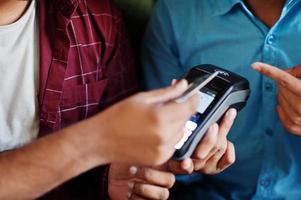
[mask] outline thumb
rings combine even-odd
[[[190,174],[192,173],[194,169],[193,162],[191,159],[192,158],[186,158],[182,161],[170,160],[168,164],[169,164],[169,167],[170,171],[176,174]]]
[[[287,72],[293,76],[299,78],[301,77],[301,65],[297,65],[297,66],[292,67],[285,70]]]
[[[183,94],[186,89],[187,89],[188,85],[187,81],[183,79],[184,80],[182,80],[171,86],[164,88],[151,91],[147,93],[147,99],[148,103],[152,104],[159,103],[163,103],[169,101],[178,97],[182,94]]]

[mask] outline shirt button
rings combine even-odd
[[[266,135],[271,136],[273,136],[273,132],[272,129],[268,128],[265,130]]]
[[[264,179],[260,180],[260,184],[261,186],[266,188],[267,187],[270,185],[271,181],[269,178]]]
[[[271,45],[271,43],[272,45],[275,39],[275,36],[273,35],[269,35],[267,41],[267,43]]]
[[[265,85],[265,90],[271,92],[273,89],[273,84],[269,82],[266,82]]]

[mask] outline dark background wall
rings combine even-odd
[[[149,18],[151,16],[154,5],[157,0],[114,0],[115,2],[122,12],[128,29],[130,38],[135,51],[136,61],[137,59],[137,65],[138,77],[140,81],[142,81],[141,74],[141,63],[140,58],[141,46],[141,42],[143,34]],[[141,89],[142,87],[142,82],[140,82],[141,84]]]

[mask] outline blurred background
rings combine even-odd
[[[114,0],[115,2],[122,12],[124,17],[132,44],[134,49],[137,62],[137,66],[138,76],[142,75],[141,74],[140,60],[141,46],[141,42],[144,31],[147,24],[148,20],[152,13],[152,11],[157,0]],[[140,85],[142,86],[142,84],[140,81]]]
[[[137,25],[144,25],[151,14],[153,7],[156,1],[157,0],[115,0],[116,3],[120,8],[124,14],[125,18],[128,20],[129,20]]]

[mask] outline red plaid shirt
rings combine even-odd
[[[40,136],[47,134],[89,117],[102,110],[113,103],[134,92],[137,90],[137,80],[134,59],[120,14],[110,0],[39,0],[38,5],[40,48],[40,84],[39,95],[40,117]],[[93,188],[101,192],[100,186],[96,184],[102,179],[99,170],[95,170],[94,172],[72,181],[50,193],[45,199],[96,199]]]

